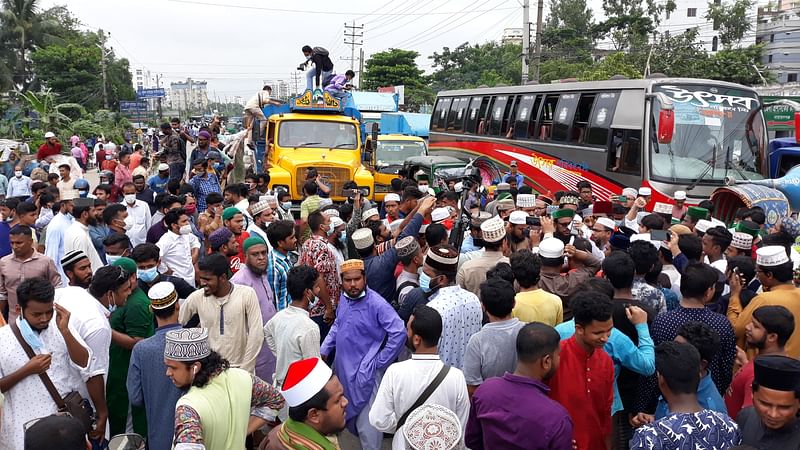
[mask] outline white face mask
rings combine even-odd
[[[20,178],[22,177],[22,171],[16,171],[14,172],[15,176],[15,177]]]
[[[179,230],[179,234],[184,235],[188,235],[192,233],[192,229],[190,224],[186,224],[188,225],[181,226]]]
[[[125,231],[130,231],[133,227],[133,220],[130,215],[124,221],[124,227]]]
[[[127,204],[131,205],[135,204],[136,200],[136,195],[134,194],[126,194],[128,195],[124,195],[124,199]]]
[[[423,193],[428,193],[429,187],[429,185],[418,185],[419,190]]]

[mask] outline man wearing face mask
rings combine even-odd
[[[109,235],[103,242],[104,248],[106,255],[107,263],[112,264],[121,258],[129,255],[131,250],[130,240],[127,235],[115,232]]]
[[[310,317],[320,326],[322,338],[326,337],[328,327],[334,319],[335,303],[339,296],[339,280],[337,279],[336,260],[332,252],[328,249],[326,236],[330,228],[330,217],[316,210],[308,216],[308,226],[312,233],[311,237],[303,243],[301,250],[301,256],[298,264],[314,267],[322,277],[323,283],[321,287],[319,296],[320,302],[310,309]]]
[[[94,226],[97,222],[93,199],[78,198],[74,200],[73,212],[74,220],[72,224],[67,228],[64,234],[64,252],[67,253],[78,250],[83,251],[89,258],[91,263],[92,271],[96,271],[104,265],[92,242],[89,233],[89,226]]]
[[[208,172],[208,162],[205,158],[194,161],[192,167],[193,171],[193,175],[189,182],[193,189],[197,200],[197,210],[202,213],[206,211],[207,205],[206,197],[213,193],[217,193],[221,192],[220,182],[217,176]]]
[[[160,238],[156,245],[160,249],[161,263],[169,270],[173,276],[184,280],[193,287],[195,286],[195,265],[198,261],[200,249],[200,242],[192,233],[188,215],[184,209],[170,210],[165,216],[164,222],[169,231]]]
[[[154,323],[149,298],[136,284],[136,263],[131,259],[123,256],[110,267],[121,269],[117,277],[110,273],[103,282],[99,271],[92,284],[99,283],[99,289],[89,288],[95,297],[107,288],[106,295],[110,296],[117,308],[111,312],[110,323],[113,330],[107,386],[107,399],[109,410],[110,435],[125,433],[128,424],[132,422],[134,432],[141,435],[146,435],[146,419],[144,409],[140,407],[130,408],[128,399],[126,383],[132,350],[136,343],[154,334]]]
[[[107,206],[102,213],[103,222],[108,226],[109,231],[108,235],[115,233],[126,234],[132,227],[132,223],[128,216],[127,208],[123,205],[114,203]]]
[[[32,180],[27,176],[23,175],[22,166],[18,165],[14,169],[14,177],[8,180],[8,186],[5,192],[7,198],[31,196],[31,188]]]
[[[344,253],[346,250],[346,240],[345,227],[346,225],[340,217],[332,216],[330,219],[330,224],[327,233],[327,245],[329,249],[333,254],[336,260],[337,277],[341,276],[338,269],[344,261]]]
[[[185,280],[171,275],[166,275],[159,272],[159,267],[163,267],[160,255],[160,250],[157,245],[147,243],[138,245],[131,253],[129,257],[136,262],[137,268],[138,286],[145,294],[150,295],[150,288],[161,282],[168,282],[173,285],[179,299],[184,300],[196,289]]]
[[[340,269],[342,280],[342,291],[336,319],[320,349],[321,356],[326,359],[335,348],[334,369],[342,382],[346,396],[350,402],[346,410],[347,429],[358,436],[363,449],[379,449],[384,435],[370,424],[369,415],[383,372],[396,358],[402,349],[406,336],[403,323],[389,303],[378,293],[367,287],[364,261],[351,259],[344,262]]]
[[[49,257],[54,261],[60,261],[64,254],[64,233],[74,220],[72,214],[73,204],[73,200],[79,197],[77,191],[71,190],[62,195],[58,214],[55,215],[48,225],[45,244],[45,255]],[[67,280],[59,264],[57,265],[62,281]]]
[[[292,205],[291,196],[289,192],[282,190],[278,190],[276,194],[276,200],[279,205],[278,209],[273,208],[277,214],[277,220],[294,220],[294,217],[291,212]]]
[[[143,201],[136,198],[136,186],[131,182],[127,182],[123,187],[124,201],[132,226],[128,232],[132,245],[135,246],[146,242],[147,232],[152,224],[152,217],[150,211],[149,205]]]

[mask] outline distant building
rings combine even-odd
[[[723,45],[719,40],[719,34],[714,23],[705,18],[709,8],[707,1],[689,0],[675,0],[676,8],[670,13],[665,13],[656,31],[663,35],[679,35],[693,28],[698,29],[698,39],[706,52],[715,52],[722,49]],[[755,25],[757,13],[757,8],[754,4],[746,16],[754,22],[754,28],[735,47],[745,47],[755,44],[756,35],[755,30]]]
[[[196,81],[189,78],[184,82],[174,82],[170,83],[169,94],[169,104],[171,108],[183,111],[187,110],[200,111],[207,109],[209,103],[208,96],[207,81]]]
[[[290,88],[289,82],[285,80],[279,80],[264,80],[263,83],[264,85],[268,85],[272,87],[272,96],[282,100],[288,100],[292,94]]]
[[[757,41],[764,44],[762,64],[773,74],[779,84],[794,83],[800,81],[800,19],[794,10],[760,10],[757,28]],[[795,2],[784,1],[780,3],[791,9],[795,6]]]
[[[236,104],[244,106],[245,102],[245,99],[241,96],[233,96],[231,100],[231,102]]]
[[[504,44],[510,43],[517,44],[522,44],[523,38],[523,28],[505,28],[503,32],[501,43]]]

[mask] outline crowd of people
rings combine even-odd
[[[401,173],[381,203],[368,201],[351,181],[344,186],[355,194],[339,205],[330,200],[331,188],[310,168],[296,220],[289,192],[271,190],[269,175],[248,174],[244,183],[228,184],[214,129],[200,130],[191,158],[191,176],[185,174],[188,135],[166,123],[152,172],[139,148],[118,151],[97,148],[101,184],[92,190],[67,162],[53,170],[55,152],[42,157],[52,173],[47,179],[23,180],[0,205],[0,303],[4,320],[0,332],[1,450],[53,448],[105,448],[111,436],[133,432],[145,437],[149,449],[337,449],[343,432],[354,435],[364,450],[380,449],[389,438],[393,449],[567,449],[800,448],[800,334],[794,332],[800,293],[794,283],[800,222],[785,216],[767,230],[764,210],[743,207],[729,225],[717,219],[711,201],[687,207],[685,192],[674,192],[672,203],[652,202],[650,188],[626,188],[611,201],[595,199],[591,183],[581,180],[573,190],[535,195],[514,164],[486,197],[476,184],[428,179],[424,173]]]

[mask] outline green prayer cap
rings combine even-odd
[[[129,275],[137,272],[137,266],[135,262],[130,258],[126,257],[122,257],[112,263],[111,265],[120,267],[126,271]]]
[[[237,214],[243,214],[238,208],[234,207],[229,207],[225,209],[224,210],[222,216],[223,221],[224,220],[229,220],[235,216]]]
[[[266,241],[262,238],[259,236],[252,236],[250,237],[244,241],[243,245],[243,249],[245,253],[247,252],[249,248],[255,245],[265,245],[266,247]]]
[[[701,219],[707,219],[709,212],[706,208],[696,207],[698,206],[693,206],[688,208],[687,212],[687,216],[700,220]]]
[[[759,236],[760,229],[757,227],[753,227],[749,226],[748,221],[741,221],[735,226],[735,231],[745,233],[750,235],[755,238]],[[754,225],[756,223],[751,223]]]
[[[681,220],[679,219],[680,218],[672,217],[670,221],[670,223],[673,225],[682,223],[681,222]]]
[[[575,211],[571,209],[565,208],[561,209],[559,209],[555,211],[554,211],[552,215],[553,219],[569,218],[573,218],[575,214]]]

